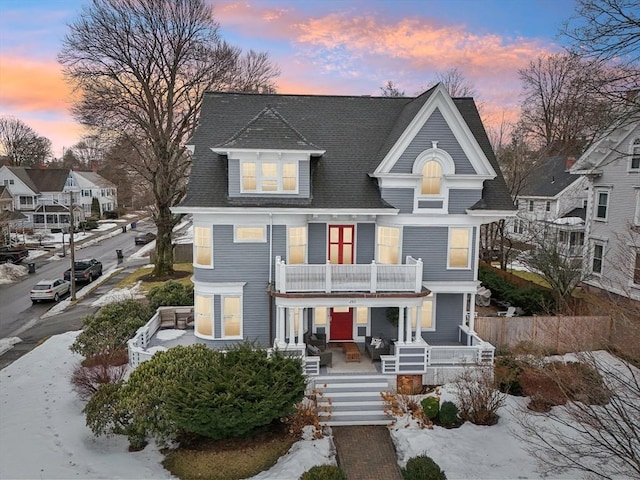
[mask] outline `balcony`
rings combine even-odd
[[[366,264],[305,264],[287,265],[280,257],[276,257],[275,274],[275,290],[280,293],[303,293],[320,292],[324,293],[345,292],[367,292],[371,293],[388,292],[411,292],[418,293],[422,291],[423,264],[421,260],[407,256],[405,264],[394,265],[378,264],[374,262]]]

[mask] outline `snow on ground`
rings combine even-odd
[[[0,284],[6,284],[15,282],[28,275],[28,271],[27,267],[20,265],[9,263],[0,264]]]

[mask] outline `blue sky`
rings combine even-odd
[[[559,51],[563,45],[557,35],[560,27],[574,12],[574,0],[305,0],[219,0],[214,3],[214,15],[220,26],[221,36],[230,43],[247,50],[267,51],[283,71],[278,81],[278,92],[286,93],[378,95],[383,84],[390,79],[411,96],[432,85],[437,73],[457,67],[474,86],[487,124],[498,123],[502,117],[516,119],[520,85],[517,72],[540,54]],[[77,17],[87,0],[1,0],[0,5],[0,115],[11,115],[21,119],[40,134],[52,140],[55,154],[79,141],[83,128],[70,116],[71,92],[62,77],[56,59],[67,24]]]

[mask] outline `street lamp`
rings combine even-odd
[[[70,205],[67,207],[56,200],[52,200],[56,203],[69,211],[70,216],[69,239],[70,258],[71,266],[70,276],[71,290],[71,301],[76,301],[76,290],[75,267],[75,259],[74,236],[75,224],[74,220],[73,195],[73,191],[69,190],[68,192],[70,197]],[[64,232],[63,234],[63,257],[64,255]]]

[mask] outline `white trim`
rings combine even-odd
[[[210,148],[215,153],[228,156],[231,159],[238,159],[237,155],[242,155],[247,156],[247,154],[256,156],[256,158],[263,154],[273,154],[284,155],[288,154],[314,156],[321,156],[325,154],[327,150],[316,150],[294,149],[272,149],[258,148],[254,149],[244,148]]]
[[[423,286],[434,293],[476,293],[477,289],[481,282],[476,280],[476,281],[443,282],[423,282]]]
[[[309,239],[309,235],[308,224],[303,225],[286,225],[286,260],[287,264],[290,264],[290,246],[291,248],[290,239],[290,230],[292,229],[305,228],[304,258],[302,264],[308,264]]]
[[[627,173],[640,173],[640,165],[636,168],[632,168],[632,164],[635,151],[637,148],[637,154],[640,158],[640,135],[631,140],[629,150],[629,157],[627,165]]]
[[[636,226],[640,226],[640,186],[638,187],[634,187],[636,196],[636,203],[634,215],[634,225]]]
[[[594,216],[592,220],[600,222],[607,222],[608,220],[609,211],[612,186],[595,186],[594,189],[594,207],[593,212]],[[607,197],[606,205],[604,205],[605,209],[605,216],[603,217],[598,216],[598,211],[600,206],[599,202],[600,194],[606,193]]]
[[[351,308],[362,307],[376,308],[377,307],[402,306],[413,306],[421,304],[422,297],[325,297],[320,296],[316,297],[275,297],[275,302],[276,306],[288,308],[297,307],[313,308],[318,307],[347,307]],[[451,293],[460,293],[458,290]],[[474,293],[478,287],[475,287]]]
[[[591,251],[590,258],[589,271],[591,275],[598,277],[602,277],[604,272],[604,267],[606,251],[606,241],[599,240],[591,238],[591,241],[593,245]],[[596,272],[593,267],[595,258],[595,252],[596,246],[602,246],[602,254],[600,258],[600,272]]]
[[[173,213],[198,214],[257,214],[262,213],[267,214],[272,213],[318,215],[342,215],[346,216],[351,215],[397,215],[400,210],[395,208],[377,209],[356,208],[354,209],[343,209],[333,208],[321,209],[317,208],[309,209],[297,207],[276,208],[262,207],[203,207],[178,206],[170,208]]]
[[[267,238],[266,225],[254,225],[242,224],[240,225],[234,225],[234,234],[233,243],[267,243]],[[239,229],[262,229],[263,235],[262,239],[240,239],[237,234]]]
[[[443,84],[439,83],[419,111],[376,169],[373,176],[376,176],[381,173],[389,173],[397,161],[420,131],[420,130],[438,107],[452,133],[460,145],[463,151],[476,173],[483,175],[490,175],[495,178],[496,172],[473,135],[469,127],[452,100]]]
[[[272,195],[295,195],[299,194],[300,178],[300,159],[267,158],[263,159],[258,158],[254,159],[239,159],[239,166],[240,194],[258,194],[267,196]],[[295,188],[292,190],[284,190],[284,166],[289,164],[295,165],[296,172],[295,179]],[[255,189],[245,189],[244,184],[243,165],[252,164],[255,170]],[[262,167],[267,164],[275,165],[276,171],[274,176],[263,176]],[[263,188],[263,181],[276,181],[276,190],[268,190]]]

